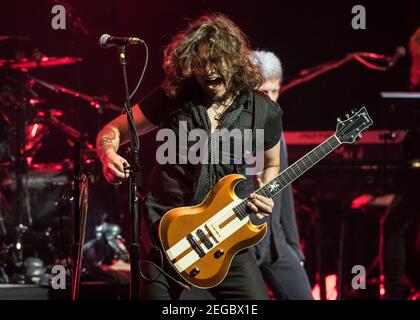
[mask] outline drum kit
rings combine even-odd
[[[43,88],[52,93],[72,96],[85,101],[98,110],[108,109],[114,111],[122,111],[121,107],[110,103],[107,97],[89,95],[33,76],[30,71],[74,64],[82,62],[81,57],[48,57],[36,49],[30,58],[20,57],[13,59],[0,59],[0,283],[38,283],[42,282],[49,267],[70,256],[72,200],[72,161],[65,159],[57,163],[36,163],[37,156],[54,130],[60,130],[72,141],[81,141],[83,165],[97,173],[100,166],[95,155],[94,148],[89,142],[88,134],[77,130],[63,120],[65,113],[61,110],[47,107],[48,99],[39,96],[36,89]],[[98,182],[100,174],[90,176],[90,182]],[[0,43],[16,37],[4,36],[0,35]],[[28,41],[28,38],[21,37],[20,41]]]

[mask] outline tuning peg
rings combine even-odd
[[[350,115],[349,114],[345,114],[345,116],[348,120],[350,117]]]
[[[354,115],[357,111],[356,108],[352,108],[351,113],[352,114]]]
[[[362,138],[362,133],[359,133],[358,137],[361,138]]]
[[[340,117],[338,117],[337,120],[337,122],[341,122],[342,121]]]

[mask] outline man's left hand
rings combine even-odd
[[[262,219],[266,217],[273,212],[272,211],[272,210],[274,206],[274,203],[272,199],[254,193],[250,195],[250,199],[247,204],[247,207],[254,212],[259,219]]]

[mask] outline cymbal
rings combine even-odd
[[[23,58],[19,60],[0,60],[0,67],[7,67],[13,69],[31,69],[43,67],[51,67],[64,65],[73,64],[82,61],[82,57],[52,57],[42,56],[38,59],[33,59]]]
[[[49,109],[46,111],[39,111],[37,114],[38,117],[43,118],[47,117],[47,115],[50,116],[56,117],[60,117],[64,115],[63,111],[56,109]]]
[[[14,61],[12,60],[10,60],[0,59],[0,67],[4,67],[8,65]]]
[[[36,106],[38,105],[43,104],[47,101],[45,99],[33,98],[26,98],[28,99],[24,99],[26,103],[27,103],[32,106]]]
[[[29,41],[30,39],[29,37],[21,36],[2,35],[0,35],[0,42],[9,40],[24,41]]]

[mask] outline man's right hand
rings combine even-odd
[[[112,149],[108,149],[105,153],[101,158],[103,173],[107,181],[114,184],[119,184],[123,181],[127,180],[129,176],[129,164],[127,160],[120,156]]]
[[[122,114],[109,123],[98,133],[96,141],[96,151],[102,163],[103,169],[103,173],[107,181],[111,183],[118,184],[125,180],[127,180],[129,176],[129,165],[128,161],[117,154],[119,146],[129,141],[129,129],[127,123],[127,116]],[[151,122],[145,117],[140,108],[137,104],[132,108],[134,121],[139,135],[143,134],[157,127]]]

